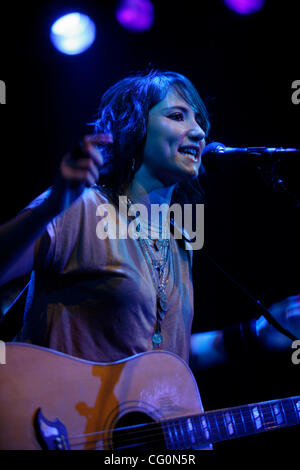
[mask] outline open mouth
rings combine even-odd
[[[180,153],[195,162],[199,162],[200,150],[198,147],[194,146],[182,146],[178,148],[179,153]]]

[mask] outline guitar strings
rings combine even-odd
[[[163,442],[166,446],[166,441],[160,431],[159,434],[157,432],[152,434],[146,433],[143,435],[136,433],[132,433],[126,436],[122,439],[119,439],[118,443],[124,445],[112,448],[115,450],[119,450],[125,448],[144,445],[147,444],[148,446],[152,443]],[[213,442],[217,442],[219,440],[227,440],[223,438],[219,439],[212,438],[208,439],[199,439],[199,436],[194,436],[193,443],[195,445],[202,445],[209,444]],[[188,438],[183,437],[177,440],[179,449],[181,445],[184,445],[187,441],[192,444],[192,440],[189,435],[190,431],[188,435],[187,433]],[[82,442],[74,443],[72,447],[76,447],[80,445],[92,445],[93,443],[97,443],[99,439],[89,440],[86,442]],[[103,445],[112,443],[112,439],[103,439],[99,445],[94,447],[95,449],[102,448]],[[273,430],[281,426],[279,425],[275,426],[272,426],[269,430]],[[229,436],[226,436],[230,439],[236,437],[233,435]],[[267,431],[268,429],[262,427],[261,431]],[[137,441],[142,440],[142,443]],[[215,431],[217,428],[215,425]],[[132,445],[131,442],[135,442]],[[184,431],[188,431],[187,429]]]
[[[166,447],[166,441],[163,436],[155,434],[147,434],[144,436],[139,435],[136,437],[134,432],[128,439],[128,435],[125,439],[119,441],[119,445],[123,444],[122,446],[114,447],[112,448],[115,450],[131,447],[135,447],[140,446],[147,444],[148,448],[151,443],[163,442]],[[180,449],[187,448],[186,443],[190,444],[188,447],[191,447],[191,444],[196,445],[205,445],[216,442],[220,441],[233,439],[236,437],[243,437],[241,436],[236,436],[234,434],[221,438],[216,438],[213,436],[207,439],[202,438],[202,439],[197,436],[192,439],[190,437],[186,438],[177,439],[178,444],[176,449]],[[107,444],[111,444],[113,440],[107,439],[100,442],[98,447],[96,444],[93,449],[102,448]],[[73,447],[76,447],[80,445],[91,445],[99,441],[99,439],[91,441],[73,444]],[[280,424],[276,426],[273,426],[268,429],[263,427],[260,432],[271,430],[275,430],[276,428],[280,428]],[[142,443],[137,441],[142,440]],[[131,442],[135,442],[132,445]],[[214,432],[217,428],[216,426]]]
[[[80,434],[76,436],[70,436],[69,441],[74,441],[75,439],[98,436],[98,438],[94,440],[89,440],[86,442],[78,442],[73,444],[76,446],[85,444],[87,445],[100,440],[101,438],[101,434],[107,434],[113,432],[125,430],[129,431],[123,438],[119,438],[119,442],[129,442],[137,438],[142,439],[155,437],[158,431],[161,436],[159,440],[164,440],[164,432],[168,434],[168,430],[164,429],[169,421],[162,421],[151,425],[144,423],[137,425],[129,426],[91,433],[85,434]],[[201,442],[197,436],[193,436],[195,440],[196,444],[202,444],[218,440],[213,438],[218,434],[220,435],[219,429],[220,423],[216,422],[209,422],[209,426],[207,426],[207,431],[211,439],[207,439],[203,438]],[[274,420],[268,421],[261,419],[261,424],[260,429],[256,428],[255,431],[260,432],[271,430],[282,427],[283,422],[278,424]],[[215,417],[221,417],[224,426],[226,430],[226,435],[228,439],[236,437],[236,430],[230,435],[228,435],[228,423],[225,425],[223,413],[210,412],[215,414]],[[180,423],[180,419],[178,420],[171,420],[175,423],[180,425],[183,429],[183,433],[187,433],[185,434],[190,437],[192,433],[185,421]],[[245,427],[245,424],[251,423],[254,428],[253,419],[242,419],[239,412],[240,426]],[[193,435],[195,432],[203,432],[203,430],[199,424],[195,423],[193,431]],[[103,444],[111,443],[112,439],[110,438],[104,438],[102,441]],[[285,416],[294,416],[294,413],[286,412]],[[147,428],[143,430],[137,429],[143,427],[147,426]],[[252,434],[244,429],[245,434]],[[202,417],[206,415],[198,415],[197,419]],[[185,440],[184,435],[180,440]],[[147,441],[148,444],[155,441]],[[135,444],[139,446],[144,444]],[[230,423],[234,426],[235,423]],[[237,414],[233,412],[232,415]]]
[[[252,409],[262,405],[258,405],[254,404],[255,405],[247,405],[239,407],[239,409],[231,408],[226,408],[221,410],[217,410],[207,411],[201,414],[191,415],[187,415],[183,417],[175,417],[170,420],[169,418],[153,423],[154,426],[161,426],[170,424],[174,423],[179,425],[181,420],[183,425],[188,419],[196,420],[195,419],[199,420],[202,418],[206,418],[214,415],[215,417],[220,418],[224,421],[224,417],[227,412],[236,422],[238,418],[241,423],[253,423],[254,418],[250,416],[250,419],[245,418],[240,412],[246,410],[250,413]],[[123,431],[127,429],[134,429],[140,427],[150,426],[149,423],[142,423],[134,425],[128,426],[89,433],[75,435],[71,435],[69,439],[82,437],[87,436],[92,436],[96,435],[103,434],[115,431]],[[292,411],[284,411],[281,413],[282,417],[292,417],[296,415],[299,421],[300,415],[298,418],[296,410]],[[264,409],[263,412],[268,413],[273,417],[273,423],[281,425],[281,423],[276,423],[273,413],[270,409]],[[259,417],[263,423],[264,419],[259,415]],[[268,405],[263,405],[264,406],[270,406]]]
[[[157,427],[162,427],[165,425],[167,426],[169,422],[174,424],[186,426],[185,422],[189,419],[196,419],[200,420],[203,416],[205,419],[207,415],[211,414],[215,414],[215,417],[220,418],[224,422],[224,417],[223,413],[212,412],[207,412],[202,415],[193,415],[185,417],[184,421],[178,417],[178,419],[174,418],[171,422],[168,420],[164,420],[159,422],[153,423],[154,430]],[[136,429],[143,426],[148,426],[147,430],[149,430],[149,423],[143,423],[141,424],[135,425],[118,428],[111,429],[89,433],[75,435],[71,435],[69,439],[74,439],[82,437],[94,436],[112,432],[117,431],[122,431],[132,429]],[[240,412],[232,412],[231,415],[236,423],[237,417],[240,421],[240,425],[244,423],[247,424],[252,423],[250,424],[254,425],[253,418],[248,419],[242,418]],[[284,423],[278,423],[273,419],[269,422],[265,422],[265,420],[261,419],[264,426],[270,424],[279,426]],[[281,414],[290,417],[294,417],[294,412],[286,412]],[[211,422],[209,422],[210,427],[213,423],[217,428],[217,424],[220,424],[220,422],[216,424]],[[198,423],[195,423],[196,428]],[[182,421],[182,423],[179,422]]]

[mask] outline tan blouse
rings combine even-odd
[[[156,320],[156,291],[146,258],[139,241],[131,239],[99,239],[95,230],[100,219],[95,212],[100,204],[109,203],[107,197],[96,188],[90,188],[67,210],[50,223],[41,239],[34,266],[25,310],[24,323],[19,340],[43,346],[91,361],[102,362],[112,362],[142,352],[152,350],[152,337]],[[162,323],[163,341],[160,348],[176,354],[188,362],[193,309],[192,262],[192,252],[186,249],[186,239],[176,240],[172,234],[170,254],[169,278],[166,290],[169,308]],[[41,202],[47,193],[45,193],[27,207],[32,208]]]

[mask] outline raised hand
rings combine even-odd
[[[74,151],[64,156],[60,164],[59,169],[49,196],[46,203],[50,212],[56,215],[65,210],[77,199],[80,197],[86,187],[89,187],[98,182],[99,176],[99,171],[103,165],[103,157],[97,145],[102,144],[109,144],[113,143],[111,134],[98,134],[96,135],[86,135]]]

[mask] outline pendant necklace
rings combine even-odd
[[[156,291],[157,299],[157,309],[156,322],[152,338],[153,348],[159,348],[163,340],[161,329],[161,324],[168,310],[168,302],[166,294],[166,289],[168,282],[168,263],[170,255],[170,240],[165,238],[161,239],[152,239],[142,228],[140,222],[136,227],[139,232],[146,237],[139,237],[138,239],[145,257],[152,279]],[[127,197],[128,204],[128,208],[134,203]]]

